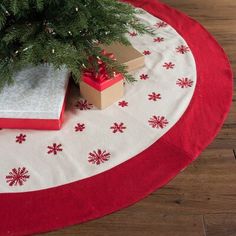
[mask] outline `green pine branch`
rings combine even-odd
[[[133,82],[134,78],[126,72],[126,68],[115,61],[101,55],[101,48],[97,46],[97,42],[108,45],[114,42],[118,42],[126,45],[130,43],[125,35],[131,30],[135,31],[140,34],[155,34],[138,20],[136,15],[141,13],[130,5],[114,0],[32,0],[1,0],[0,7],[0,88],[7,84],[13,82],[13,74],[28,65],[38,65],[42,63],[48,63],[52,65],[56,68],[60,68],[66,66],[72,73],[75,82],[78,82],[81,76],[81,72],[84,68],[89,67],[89,63],[88,59],[91,55],[95,58],[100,57],[107,65],[109,72],[116,71],[124,74],[128,82]]]

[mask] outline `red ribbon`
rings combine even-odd
[[[109,79],[110,79],[110,77],[107,71],[107,67],[105,63],[100,59],[98,59],[96,63],[98,63],[98,71],[95,71],[94,68],[88,69],[84,71],[84,77],[92,79],[97,82],[100,83],[101,83]],[[113,60],[115,60],[115,57],[113,53],[108,53],[104,50],[102,50],[101,54]],[[92,65],[94,61],[94,58],[91,57],[89,60]]]

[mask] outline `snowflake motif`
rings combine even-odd
[[[63,151],[62,147],[61,149],[62,145],[61,144],[57,145],[56,143],[52,143],[54,144],[51,146],[46,147],[50,150],[46,153],[50,154],[53,153],[55,155],[57,155],[57,153]]]
[[[168,26],[168,24],[162,21],[158,22],[153,26],[156,26],[158,28],[164,28]]]
[[[176,51],[177,53],[184,54],[190,51],[189,48],[189,47],[182,45],[178,47],[177,46]]]
[[[30,175],[28,175],[28,172],[25,167],[21,168],[19,166],[18,170],[17,168],[12,169],[10,173],[9,171],[9,175],[6,176],[6,181],[9,185],[10,186],[18,186],[16,185],[22,186],[27,180],[28,178],[29,180]]]
[[[155,37],[153,41],[159,43],[164,41],[164,38],[162,37],[157,37],[156,39]]]
[[[148,50],[144,50],[143,53],[145,55],[150,55],[152,53]]]
[[[85,124],[77,123],[77,125],[75,127],[75,132],[82,132],[85,128]]]
[[[128,102],[127,102],[123,100],[124,101],[121,101],[117,104],[121,107],[127,107],[128,106]]]
[[[136,37],[138,34],[135,32],[129,32],[129,35],[132,37]]]
[[[81,99],[76,103],[75,107],[79,109],[80,110],[89,110],[93,108],[93,105],[88,102],[87,100]]]
[[[111,154],[105,150],[103,151],[101,151],[101,149],[96,150],[98,151],[94,151],[89,153],[88,162],[89,162],[93,164],[100,165],[101,163],[105,163],[104,162],[109,160],[111,156]]]
[[[119,123],[114,123],[113,126],[110,127],[110,129],[113,129],[113,133],[117,133],[118,132],[122,133],[125,131],[123,130],[127,128],[124,126],[124,123],[121,123],[117,124]]]
[[[155,115],[151,118],[150,118],[148,122],[149,122],[149,124],[152,128],[156,128],[159,129],[159,128],[163,129],[168,123],[167,119],[163,116],[155,116]]]
[[[148,74],[143,74],[141,75],[140,76],[140,80],[145,80],[149,79],[149,78]]]
[[[149,96],[149,98],[147,99],[154,101],[158,101],[156,100],[161,99],[161,94],[158,94],[154,92],[153,92],[147,96]]]
[[[16,142],[20,144],[21,144],[26,141],[26,135],[22,134],[18,135],[20,136],[16,136]]]
[[[175,66],[176,65],[171,62],[167,63],[168,62],[164,63],[163,67],[167,69],[167,70],[172,69],[174,69]]]
[[[183,79],[178,79],[176,83],[179,87],[184,88],[192,87],[193,83],[194,82],[190,79],[186,78],[181,78]]]

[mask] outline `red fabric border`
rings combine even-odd
[[[133,4],[143,8],[172,25],[183,37],[191,48],[196,60],[198,76],[198,82],[194,96],[188,109],[178,123],[165,135],[149,148],[130,160],[108,171],[90,178],[46,190],[24,193],[0,194],[0,235],[22,235],[49,231],[97,218],[133,204],[168,182],[184,168],[192,162],[207,145],[211,142],[222,125],[229,110],[232,98],[232,72],[226,55],[209,33],[199,24],[185,15],[155,0],[144,0],[140,1],[128,0]]]

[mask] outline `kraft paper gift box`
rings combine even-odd
[[[107,46],[105,45],[101,45],[101,48],[105,50],[106,52],[114,54],[114,56],[119,63],[124,65],[127,67],[127,71],[129,72],[133,72],[133,71],[138,69],[144,67],[145,63],[145,58],[143,54],[138,51],[130,45],[130,46],[123,45],[118,43],[114,43],[112,44]]]
[[[80,82],[80,93],[82,97],[86,99],[89,103],[91,103],[100,109],[104,109],[111,105],[118,100],[123,97],[124,93],[124,78],[122,74],[115,74],[113,78],[108,79],[101,82],[95,81],[93,77],[92,76],[84,75],[81,81]]]
[[[13,85],[5,86],[1,92],[0,90],[0,128],[23,129],[53,130],[60,130],[63,120],[63,115],[65,107],[65,99],[69,78],[69,74],[66,69],[56,70],[48,65],[41,65],[36,67],[29,67],[21,71],[14,76],[14,81]]]
[[[100,109],[104,109],[123,97],[124,93],[124,86],[123,82],[124,78],[121,74],[116,74],[115,77],[101,83],[96,82],[92,76],[83,76],[83,77],[80,83],[80,92],[82,96],[89,102],[96,106],[96,107]],[[128,73],[133,71],[143,67],[145,64],[145,58],[143,54],[139,52],[131,46],[126,46],[118,43],[114,43],[110,45],[100,45],[103,50],[103,53],[110,55],[121,64],[126,65]]]

